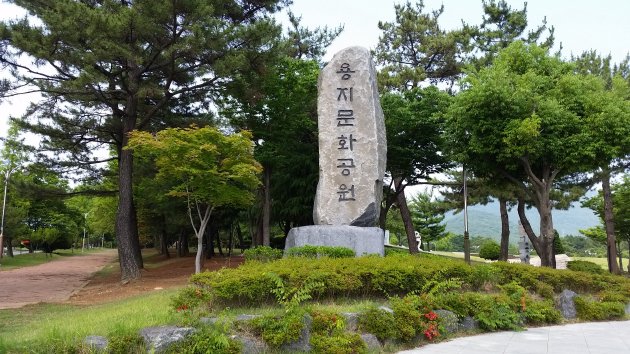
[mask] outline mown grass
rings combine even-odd
[[[128,335],[135,336],[142,327],[177,323],[177,316],[169,306],[170,299],[178,289],[168,289],[115,302],[90,306],[78,306],[58,304],[39,304],[18,309],[0,310],[0,353],[53,353],[56,349],[79,344],[87,335],[98,335],[107,337]]]

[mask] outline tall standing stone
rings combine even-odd
[[[349,47],[337,53],[321,72],[318,84],[319,177],[314,207],[314,223],[320,225],[376,226],[378,221],[386,162],[386,136],[382,109],[380,105],[376,81],[376,71],[369,52],[365,47]]]

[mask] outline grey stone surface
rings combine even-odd
[[[262,316],[260,315],[255,315],[243,314],[239,314],[241,315],[237,315],[235,319],[237,321],[248,321]]]
[[[262,340],[255,338],[243,335],[232,335],[231,338],[241,343],[242,347],[241,354],[255,354],[266,353],[269,351],[269,347]]]
[[[628,303],[627,305],[626,303],[625,310],[626,315],[630,315],[630,303]]]
[[[108,341],[106,337],[100,336],[90,335],[92,336],[88,336],[84,339],[83,343],[90,348],[97,351],[98,352],[105,351],[108,345]]]
[[[460,321],[459,326],[459,330],[462,331],[471,331],[478,330],[479,328],[479,322],[472,317],[468,316],[467,316]]]
[[[357,331],[358,327],[358,322],[359,314],[357,313],[342,313],[341,315],[345,318],[346,330],[349,331],[353,331],[351,332]]]
[[[574,301],[574,297],[578,295],[571,290],[565,289],[558,296],[555,300],[555,304],[557,309],[561,312],[562,316],[567,319],[572,319],[576,318],[577,314]]]
[[[360,334],[361,339],[365,342],[369,351],[375,351],[380,352],[381,348],[382,350],[381,344],[375,335],[374,335],[370,333]]]
[[[394,313],[393,309],[390,308],[385,306],[379,306],[379,308],[378,309],[392,314]]]
[[[302,330],[299,338],[297,341],[289,343],[282,345],[279,349],[286,352],[307,352],[311,350],[310,341],[310,333],[312,325],[312,318],[308,314],[304,316],[304,326]]]
[[[214,317],[201,317],[200,320],[201,323],[211,325],[209,324],[214,324],[218,322],[218,318]]]
[[[144,340],[148,352],[162,353],[171,345],[176,342],[180,341],[184,339],[196,330],[193,328],[187,327],[165,326],[159,326],[157,327],[148,327],[140,330],[140,335]]]
[[[384,235],[382,229],[375,227],[362,227],[342,225],[338,226],[328,225],[313,225],[294,228],[290,230],[285,243],[285,250],[290,248],[308,245],[325,246],[340,246],[349,248],[354,250],[356,255],[360,256],[364,254],[375,254],[384,255]]]
[[[438,319],[440,323],[444,328],[446,332],[450,333],[454,333],[460,330],[458,317],[452,312],[447,310],[443,310],[439,309],[434,311],[438,315]]]
[[[338,52],[321,72],[318,83],[319,179],[314,206],[314,222],[318,225],[336,225],[373,226],[377,225],[386,163],[386,136],[383,115],[379,100],[376,81],[376,71],[368,49],[361,47],[349,47]]]

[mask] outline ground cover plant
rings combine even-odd
[[[330,352],[322,348],[331,348],[331,338],[337,338],[337,352],[359,353],[366,349],[358,344],[355,334],[365,332],[371,333],[393,350],[427,341],[439,340],[452,334],[446,328],[450,325],[440,314],[444,309],[451,313],[460,321],[467,318],[477,323],[480,331],[514,330],[529,325],[559,324],[563,319],[553,300],[566,288],[581,294],[576,299],[579,319],[588,320],[618,319],[625,316],[624,307],[630,300],[630,280],[624,277],[594,273],[590,270],[558,270],[501,262],[468,266],[460,260],[425,254],[418,256],[389,252],[387,257],[369,256],[356,258],[306,257],[290,257],[264,262],[251,260],[237,268],[197,274],[191,277],[191,286],[179,294],[173,307],[211,314],[223,313],[224,309],[255,312],[257,307],[281,304],[285,310],[272,312],[257,318],[244,327],[239,328],[262,339],[274,349],[297,339],[302,328],[304,315],[311,317],[315,334],[311,338],[311,346],[315,352]],[[344,330],[343,310],[321,309],[318,304],[335,304],[350,299],[363,299],[367,303],[359,309],[358,329],[353,331]],[[235,328],[226,328],[227,334]],[[397,343],[392,347],[387,344]]]

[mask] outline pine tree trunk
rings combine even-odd
[[[507,208],[507,200],[504,198],[499,198],[500,213],[501,221],[501,234],[500,255],[499,260],[503,261],[507,261],[508,257],[509,247],[509,241],[510,233],[509,222],[509,218]]]
[[[12,243],[12,238],[10,237],[6,237],[5,235],[5,242],[7,249],[7,251],[6,255],[12,258],[14,257],[14,255]]]
[[[242,253],[244,249],[244,242],[241,227],[240,229],[240,224],[237,223],[236,226],[237,237],[239,241],[239,245]]]
[[[620,274],[620,271],[615,260],[617,253],[614,218],[613,213],[613,203],[610,182],[610,171],[607,167],[602,170],[602,187],[604,206],[604,223],[607,240],[607,255],[609,272],[616,274]]]
[[[135,126],[135,122],[130,119],[123,119],[123,142],[122,147],[119,152],[119,178],[118,182],[119,192],[119,196],[118,207],[116,217],[116,238],[118,246],[118,252],[121,271],[121,281],[126,282],[137,279],[141,277],[140,271],[143,267],[143,263],[140,248],[137,226],[136,211],[133,199],[132,177],[133,165],[133,158],[132,151],[124,149],[128,141],[128,133],[132,131]]]
[[[401,178],[396,178],[395,182],[395,186],[397,195],[397,201],[396,203],[400,211],[402,220],[405,227],[408,243],[410,253],[414,254],[418,253],[418,244],[415,236],[415,232],[409,209],[406,200],[404,192],[404,186]]]

